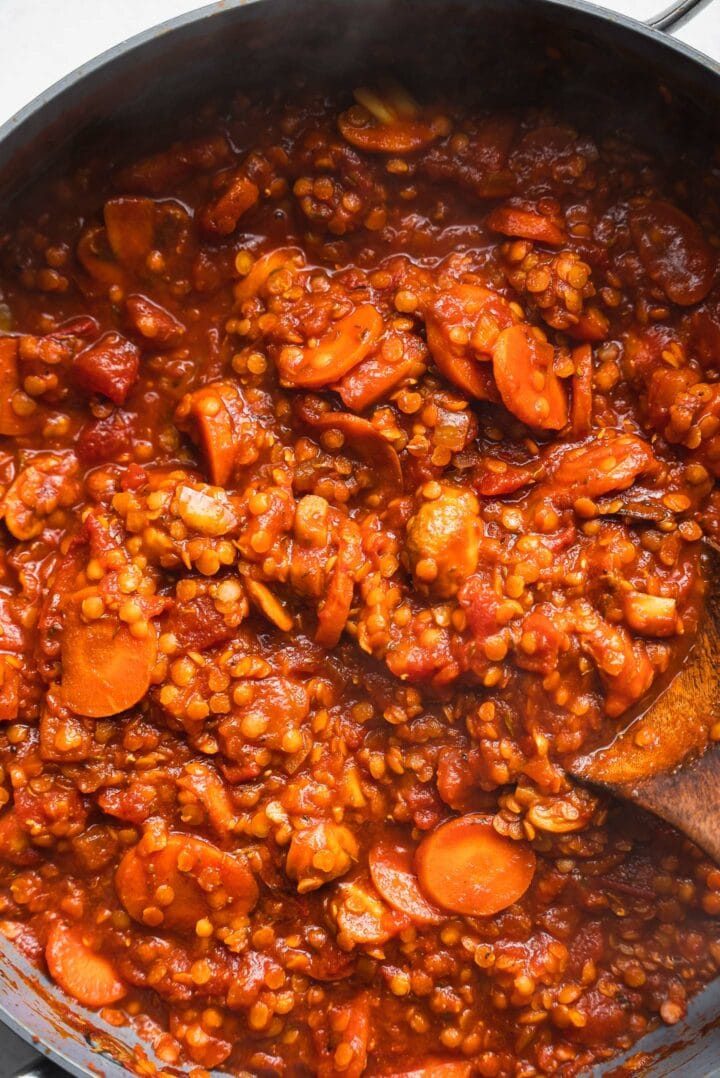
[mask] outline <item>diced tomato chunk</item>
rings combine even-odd
[[[76,385],[86,393],[105,395],[117,405],[123,404],[139,375],[139,351],[134,344],[116,332],[108,332],[97,341],[76,355],[73,360],[72,370]]]

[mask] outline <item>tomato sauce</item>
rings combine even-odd
[[[200,110],[180,142],[158,139],[147,156],[97,154],[30,193],[0,240],[0,927],[76,1002],[141,1031],[162,1066],[193,1074],[523,1078],[586,1073],[662,1022],[674,1024],[720,965],[720,870],[679,835],[567,777],[574,759],[609,740],[687,654],[703,603],[702,535],[717,536],[720,436],[718,240],[714,174],[690,190],[645,150],[536,110],[491,115],[450,100],[421,105],[395,84],[329,93],[297,91]]]

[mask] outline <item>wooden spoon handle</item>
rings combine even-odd
[[[642,781],[636,785],[618,786],[614,791],[662,818],[679,829],[720,864],[720,747],[712,743],[705,753],[674,771],[661,773]]]

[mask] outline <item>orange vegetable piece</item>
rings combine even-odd
[[[128,196],[111,199],[106,202],[103,211],[108,243],[117,261],[124,265],[129,269],[144,269],[147,256],[154,247],[156,205],[151,199],[137,196]]]
[[[214,485],[226,487],[232,479],[235,469],[254,462],[258,458],[262,444],[262,429],[257,416],[248,409],[238,386],[228,380],[205,385],[188,395],[181,401],[176,412],[176,421],[181,430],[186,430],[199,447],[210,479]]]
[[[277,363],[282,385],[308,388],[320,388],[339,379],[369,355],[377,344],[383,331],[383,321],[377,309],[371,304],[362,304],[333,324],[314,347],[285,346],[281,351]]]
[[[658,463],[649,445],[633,435],[612,433],[589,444],[563,450],[555,462],[548,468],[551,497],[557,506],[564,508],[570,506],[580,497],[596,498],[626,489],[631,486],[640,475],[652,471]]]
[[[151,675],[157,657],[157,635],[151,623],[144,639],[133,636],[128,626],[110,614],[89,623],[82,619],[79,600],[67,603],[63,612],[61,703],[79,715],[96,718],[111,716],[130,708],[141,700],[149,688]]]
[[[417,850],[416,859],[419,881],[423,890],[438,906],[456,913],[474,916],[491,916],[518,901],[527,890],[534,876],[536,865],[535,853],[527,843],[514,841],[498,834],[492,825],[492,818],[475,812],[452,819],[441,825],[424,839]]]
[[[334,647],[338,642],[349,617],[354,593],[354,587],[357,573],[363,562],[362,547],[357,527],[349,520],[341,533],[335,567],[321,603],[318,609],[318,625],[315,636],[316,641],[327,648]]]
[[[17,414],[12,406],[12,397],[20,388],[18,369],[18,339],[13,337],[1,337],[0,342],[0,435],[16,437],[26,434],[33,430],[36,424],[35,416],[22,416]]]
[[[84,937],[82,929],[68,926],[62,922],[58,922],[51,928],[46,947],[45,956],[50,974],[63,990],[84,1006],[98,1008],[111,1005],[124,997],[129,990],[117,974],[110,960],[93,950]]]
[[[539,481],[543,474],[543,465],[538,462],[527,464],[519,465],[493,458],[482,458],[473,474],[472,483],[473,489],[480,495],[484,497],[493,497],[514,493]]]
[[[412,851],[401,843],[388,838],[382,840],[372,847],[369,853],[369,867],[372,880],[379,893],[392,907],[411,918],[416,923],[422,925],[430,925],[442,923],[447,917],[425,898],[420,888],[414,866]]]
[[[540,339],[528,325],[518,324],[505,329],[500,333],[493,351],[493,368],[496,384],[503,402],[510,412],[527,425],[541,429],[560,430],[567,421],[567,399],[565,389],[553,369],[554,350],[551,344]]]
[[[347,373],[335,388],[346,407],[354,411],[359,412],[387,397],[406,380],[419,377],[425,371],[427,364],[427,350],[419,338],[406,334],[391,333],[384,338],[380,347],[377,351]]]
[[[298,402],[297,408],[300,418],[311,427],[323,431],[339,431],[344,437],[346,450],[353,450],[372,467],[379,481],[378,485],[387,493],[393,494],[402,489],[403,481],[402,469],[398,455],[395,449],[374,425],[367,419],[345,412],[320,411],[318,398],[308,397]]]
[[[335,913],[337,924],[341,934],[345,939],[339,941],[343,949],[347,949],[346,943],[353,945],[381,945],[410,925],[410,921],[407,916],[387,905],[379,896],[369,882],[359,881],[341,883],[338,887],[338,896]]]
[[[451,131],[451,124],[448,118],[439,114],[425,115],[416,101],[398,84],[392,82],[386,84],[380,93],[368,87],[361,87],[355,90],[354,95],[359,106],[350,109],[339,117],[338,126],[343,137],[355,147],[366,152],[396,154],[412,152],[429,145],[438,138],[446,136]]]
[[[431,122],[407,120],[395,122],[391,125],[385,126],[373,123],[370,119],[364,126],[351,121],[350,116],[346,113],[340,116],[338,124],[341,133],[345,139],[357,148],[369,153],[403,154],[419,150],[449,132],[449,125],[442,116]]]
[[[286,247],[272,250],[255,261],[250,269],[234,287],[234,295],[238,305],[260,293],[272,275],[282,269],[291,268],[295,270],[302,267],[305,261],[303,252],[297,247]]]
[[[317,1062],[317,1074],[319,1078],[361,1078],[366,1069],[368,1044],[370,1037],[370,994],[364,991],[351,1000],[331,1007],[328,1014],[329,1040],[327,1051]]]
[[[126,273],[116,260],[114,254],[109,245],[106,227],[98,225],[92,225],[84,231],[77,244],[76,253],[79,260],[92,279],[105,286],[118,285],[124,285],[126,278]]]
[[[715,276],[717,265],[716,255],[705,239],[697,223],[674,205],[660,200],[650,200],[631,209],[629,220],[630,230],[641,261],[651,280],[659,286],[671,301],[680,305],[692,305],[701,301],[709,292]]]
[[[115,875],[115,884],[119,897],[128,913],[139,923],[172,931],[193,932],[197,921],[206,918],[216,925],[226,925],[250,912],[258,900],[258,886],[243,854],[224,852],[212,843],[194,835],[171,833],[164,848],[146,852],[143,848],[143,840],[124,855]],[[159,888],[167,888],[167,900],[157,894]]]
[[[487,227],[492,231],[498,232],[507,236],[522,238],[546,244],[552,246],[561,246],[566,240],[566,234],[559,224],[551,218],[535,212],[510,206],[503,206],[497,208],[490,213],[486,220]]]
[[[573,363],[575,370],[572,380],[571,427],[572,435],[576,440],[589,435],[592,424],[593,395],[592,390],[593,373],[592,360],[592,350],[589,344],[584,344],[573,350]]]
[[[567,327],[563,330],[567,335],[577,340],[599,342],[603,341],[607,338],[609,331],[609,321],[606,315],[596,307],[592,306],[582,311],[578,317],[578,321],[573,325]]]
[[[509,304],[503,297],[493,291],[476,285],[458,284],[436,296],[425,311],[427,342],[435,364],[443,375],[464,392],[477,398],[497,401],[498,396],[490,367],[482,361],[491,357],[493,348],[501,330],[513,324],[518,319]],[[457,343],[452,337],[464,330],[465,343]]]
[[[227,185],[221,194],[203,210],[199,217],[200,223],[207,232],[220,235],[229,235],[234,231],[241,217],[258,202],[260,191],[241,169],[230,176]]]

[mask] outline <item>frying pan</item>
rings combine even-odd
[[[223,0],[120,44],[57,83],[0,129],[0,198],[7,211],[21,188],[44,171],[70,167],[95,140],[137,138],[144,129],[172,128],[188,102],[230,86],[247,88],[299,74],[339,79],[348,87],[375,71],[391,69],[423,97],[423,87],[449,79],[459,92],[481,89],[488,104],[559,98],[565,112],[574,110],[622,121],[633,119],[670,151],[689,140],[717,145],[716,118],[720,113],[720,65],[660,32],[672,28],[710,0],[677,0],[648,26],[573,0]],[[65,997],[0,935],[0,1019],[49,1058],[22,1073],[25,1078],[97,1077],[118,1078],[133,1072],[147,1051],[128,1030],[115,1030]],[[641,1072],[648,1078],[720,1076],[720,978],[695,1000],[686,1023],[654,1032],[633,1050],[649,1052]],[[594,1074],[614,1072],[617,1061]],[[164,1074],[185,1073],[163,1065]]]

